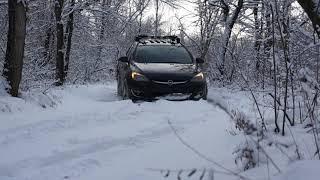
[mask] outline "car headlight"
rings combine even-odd
[[[131,78],[136,81],[149,81],[145,76],[137,72],[132,72],[131,74]]]
[[[203,81],[204,79],[204,74],[201,72],[199,73],[192,78],[192,81]]]

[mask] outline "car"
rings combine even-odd
[[[126,53],[126,56],[120,57],[117,62],[117,94],[124,99],[139,100],[150,100],[163,97],[167,99],[178,100],[198,100],[207,98],[207,83],[205,73],[201,71],[201,66],[204,62],[204,60],[200,58],[194,58],[188,49],[182,44],[177,36],[153,36],[141,35],[136,37],[134,42]]]

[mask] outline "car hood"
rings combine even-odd
[[[151,80],[160,81],[166,81],[170,80],[175,81],[185,81],[189,80],[194,77],[194,76],[196,72],[196,65],[192,64],[176,64],[156,63],[135,63],[132,65],[136,68],[149,79]]]

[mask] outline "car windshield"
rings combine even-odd
[[[183,47],[181,46],[170,46],[166,45],[164,46],[158,45],[156,46],[138,46],[136,52],[135,56],[134,61],[140,63],[168,63],[187,64],[191,64],[192,62],[192,58],[188,51]]]

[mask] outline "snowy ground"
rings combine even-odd
[[[139,180],[162,179],[176,179],[180,169],[183,169],[181,176],[184,180],[193,168],[200,168],[190,179],[199,179],[203,169],[213,169],[215,179],[237,179],[239,178],[219,172],[225,171],[213,163],[205,160],[190,149],[194,147],[208,158],[233,171],[238,172],[239,168],[235,163],[233,152],[236,145],[243,141],[245,137],[241,135],[231,135],[230,129],[234,129],[234,125],[225,111],[209,102],[205,101],[188,101],[176,102],[161,100],[154,102],[133,103],[127,100],[123,101],[117,98],[115,85],[103,85],[73,86],[62,89],[51,90],[40,96],[31,93],[24,95],[24,99],[18,99],[2,95],[0,101],[0,180],[61,180],[65,179],[86,180]],[[246,95],[231,99],[230,92],[222,94],[223,89],[211,89],[210,98],[226,107],[244,109],[247,103],[244,99]],[[262,168],[243,174],[253,179],[263,179],[267,177],[266,168]],[[305,161],[287,169],[298,172],[300,166],[306,167],[311,164],[315,167],[320,166],[319,162],[311,162]],[[169,123],[171,123],[176,132],[192,147],[186,147],[177,136]],[[279,179],[289,177],[284,174],[275,178]],[[168,175],[167,171],[159,172],[168,169],[172,170]],[[211,173],[206,173],[205,179],[209,177]],[[312,168],[308,168],[312,175]],[[254,175],[259,172],[259,176]]]

